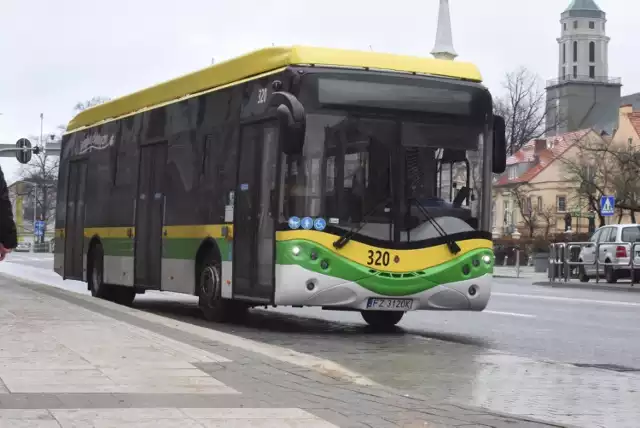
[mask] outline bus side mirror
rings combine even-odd
[[[493,116],[493,154],[492,158],[493,168],[493,173],[498,174],[504,173],[506,166],[506,127],[504,118],[500,116]]]
[[[282,142],[282,151],[288,155],[293,155],[302,153],[304,142],[306,126],[305,112],[303,106],[295,96],[287,92],[274,92],[271,96],[269,105],[276,108],[276,114],[280,123],[280,138]]]

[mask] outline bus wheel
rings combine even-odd
[[[204,316],[208,321],[217,322],[238,321],[242,319],[246,313],[248,308],[240,302],[235,302],[221,297],[222,281],[221,265],[218,259],[211,253],[204,256],[198,277],[198,284],[199,306]]]
[[[394,327],[402,318],[405,312],[395,311],[361,311],[361,314],[364,320],[371,326],[377,329],[388,329]]]
[[[107,300],[113,300],[114,295],[112,286],[104,283],[104,254],[102,246],[100,243],[96,243],[91,249],[89,254],[88,279],[89,286],[92,296],[95,297]]]

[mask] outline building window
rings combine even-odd
[[[591,21],[589,23],[589,28],[591,29],[595,29],[595,22]]]
[[[560,212],[566,212],[566,197],[564,196],[558,196],[557,199],[557,211]]]
[[[595,62],[595,41],[594,43],[593,41],[589,43],[589,61],[591,62]]]
[[[578,21],[573,21],[573,28],[576,29],[578,28]]]
[[[566,72],[566,68],[564,65],[562,68],[562,78],[565,79],[566,79],[567,74]]]
[[[563,30],[566,31],[567,29],[567,25],[565,22],[563,25]]]
[[[511,219],[510,204],[508,200],[504,201],[504,215],[503,219],[504,225],[509,226],[511,223]]]
[[[517,171],[515,166],[511,167],[509,167],[508,172],[508,176],[509,180],[513,180],[513,179],[517,178]]]
[[[537,212],[540,213],[543,211],[543,201],[542,196],[538,196],[537,201]]]
[[[496,227],[496,221],[497,223],[496,214],[496,203],[494,200],[492,203],[492,210],[491,214],[492,218],[492,226],[495,227]]]
[[[573,66],[573,77],[574,79],[577,78],[577,66]]]
[[[566,44],[563,43],[562,48],[562,60],[563,64],[566,63]]]
[[[590,66],[589,69],[589,77],[592,79],[596,78],[595,77],[595,66]]]
[[[578,61],[578,43],[579,42],[575,41],[573,43],[573,61],[576,62]]]
[[[603,21],[602,28],[603,32],[605,29],[605,24]]]

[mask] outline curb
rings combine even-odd
[[[580,289],[593,290],[616,291],[630,292],[631,293],[640,292],[640,284],[632,287],[631,285],[616,285],[610,284],[604,285],[600,285],[585,283],[580,283],[580,284],[568,282],[569,283],[559,282],[555,282],[542,281],[538,282],[535,282],[531,285],[544,286],[554,288],[567,288]]]

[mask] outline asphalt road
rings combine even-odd
[[[495,279],[494,292],[488,309],[481,313],[449,312],[416,312],[407,314],[394,332],[382,334],[372,333],[357,313],[331,312],[313,309],[283,309],[254,310],[244,325],[222,325],[208,324],[200,318],[194,297],[149,293],[139,298],[134,305],[138,308],[249,338],[290,348],[334,360],[376,381],[441,400],[485,407],[495,411],[524,415],[555,422],[585,426],[636,427],[640,414],[640,292],[548,288],[531,285],[531,280],[504,279]],[[41,255],[13,255],[11,262],[50,270],[51,260],[37,260]]]

